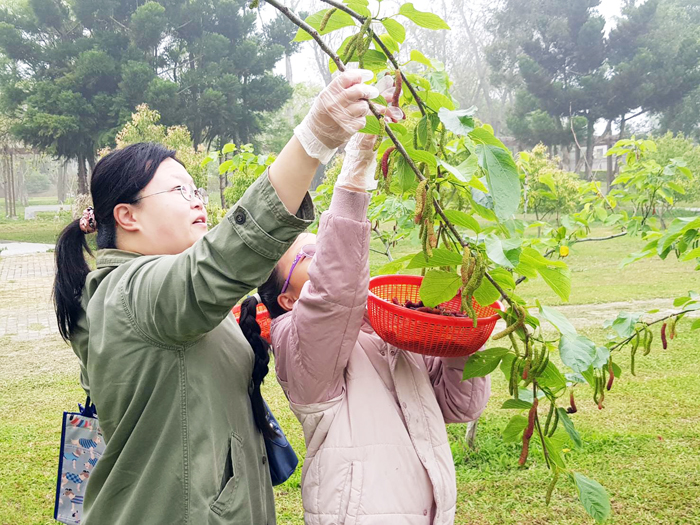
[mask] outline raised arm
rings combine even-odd
[[[307,191],[320,161],[327,162],[327,154],[344,143],[358,130],[364,126],[368,107],[364,99],[377,97],[378,89],[361,83],[372,75],[359,69],[342,74],[321,92],[304,121],[295,130],[295,134],[265,175],[260,178],[233,207],[219,225],[183,253],[171,256],[144,257],[131,264],[119,283],[122,302],[138,331],[153,342],[173,346],[185,344],[217,327],[241,297],[266,280],[274,266],[300,232],[307,228],[313,216],[313,208]]]
[[[272,339],[278,376],[292,402],[305,405],[326,401],[338,396],[342,392],[344,372],[351,352],[357,340],[366,306],[369,280],[369,260],[370,225],[366,217],[370,196],[364,191],[376,165],[372,136],[358,136],[349,144],[343,167],[334,192],[330,209],[321,216],[315,255],[309,269],[309,278],[291,312],[276,320],[272,328]]]
[[[485,408],[490,396],[490,376],[480,377],[462,381],[463,370],[467,357],[443,358],[425,356],[424,358],[438,403],[446,423],[462,423],[477,420]]]

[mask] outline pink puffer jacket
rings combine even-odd
[[[306,525],[410,525],[449,524],[454,522],[456,499],[455,472],[445,424],[477,419],[485,407],[490,393],[489,377],[461,381],[465,358],[432,358],[406,352],[388,345],[377,336],[365,318],[369,273],[368,263],[370,225],[366,219],[369,195],[336,188],[330,209],[321,217],[316,254],[309,270],[310,277],[292,311],[273,321],[271,335],[276,361],[277,376],[304,431],[307,450],[302,476],[302,493]]]

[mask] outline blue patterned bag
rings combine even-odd
[[[60,456],[59,460],[54,515],[54,519],[65,524],[76,525],[80,523],[83,507],[83,499],[91,472],[104,451],[105,446],[95,409],[88,396],[85,407],[79,404],[79,412],[64,412],[63,419]]]

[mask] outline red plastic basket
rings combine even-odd
[[[270,342],[270,333],[271,319],[269,313],[263,303],[259,303],[256,308],[256,319],[261,328],[261,335],[266,341]],[[236,305],[232,310],[233,313],[237,322],[239,322],[240,316],[240,305]]]
[[[368,303],[369,320],[373,328],[384,341],[401,349],[421,354],[440,357],[468,356],[479,350],[492,334],[496,323],[501,317],[497,312],[504,309],[502,304],[498,301],[489,306],[481,306],[475,300],[473,304],[478,317],[476,329],[471,319],[429,314],[398,306],[390,301],[395,297],[402,304],[409,300],[415,302],[420,300],[419,291],[423,277],[408,275],[383,275],[370,279]],[[447,309],[459,311],[462,296],[458,294],[454,299],[440,305]]]

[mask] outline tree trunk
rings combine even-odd
[[[13,218],[17,216],[16,211],[16,201],[15,184],[14,175],[13,156],[10,148],[6,148],[6,160],[7,188],[9,199],[8,198],[9,204],[8,217]]]
[[[620,127],[620,131],[618,137],[618,141],[623,139],[626,123],[626,115],[623,115],[621,119]],[[619,159],[616,155],[615,162],[614,172],[616,175],[619,171]]]
[[[3,192],[5,207],[5,216],[9,218],[9,200],[10,202],[9,193],[9,176],[8,169],[6,161],[5,151],[3,151],[3,155],[0,160],[0,164],[2,167],[2,178]]]
[[[609,194],[614,178],[614,173],[613,158],[610,154],[606,157],[607,161],[607,179],[606,194]],[[613,143],[612,134],[612,120],[609,120],[605,131],[607,149],[610,149]]]
[[[78,194],[88,194],[87,176],[85,162],[85,157],[81,152],[78,156]]]
[[[328,68],[328,61],[327,56],[323,52],[317,45],[312,46],[314,54],[315,61],[317,65],[318,70],[321,75],[326,86],[333,80]]]
[[[15,189],[15,184],[14,161],[14,154],[11,148],[9,155],[9,169],[11,178],[12,194],[12,217],[17,217],[16,205],[17,201],[17,195]]]
[[[219,174],[220,192],[220,197],[221,207],[226,210],[226,205],[224,193],[227,185],[227,174],[225,173],[223,174]],[[224,155],[219,157],[219,166],[227,160],[228,153]],[[218,148],[220,152],[223,147],[224,142],[220,137],[218,143]]]
[[[95,157],[93,153],[91,153],[86,157],[90,170],[88,175],[92,176],[96,162],[95,161]]]
[[[20,203],[24,206],[28,206],[28,195],[25,182],[25,178],[24,176],[27,170],[26,163],[21,160],[18,169],[18,174],[16,178],[16,195],[18,195]]]
[[[57,197],[60,204],[64,203],[66,199],[67,166],[68,161],[66,160],[59,166],[58,171],[56,187],[57,191]]]
[[[595,119],[589,116],[587,119],[588,124],[587,126],[586,149],[586,153],[585,157],[586,161],[585,174],[587,180],[591,181],[593,178],[593,167],[594,131],[594,127]]]
[[[575,145],[575,162],[574,171],[578,173],[579,171],[580,162],[581,158],[581,151],[579,147]]]

